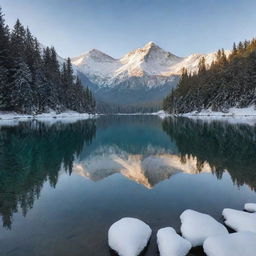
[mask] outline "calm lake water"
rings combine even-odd
[[[160,227],[172,226],[180,233],[180,214],[187,208],[210,214],[222,223],[221,213],[224,207],[242,209],[245,202],[256,202],[256,126],[215,121],[210,122],[196,121],[184,118],[178,118],[161,120],[158,116],[102,116],[95,120],[78,121],[73,123],[61,123],[23,122],[13,126],[4,125],[0,130],[0,255],[21,256],[106,256],[115,255],[109,249],[107,243],[107,231],[112,223],[126,216],[137,217],[150,225],[153,231],[149,246],[143,255],[147,256],[158,255],[155,234]],[[204,255],[200,249],[195,249],[189,255]]]

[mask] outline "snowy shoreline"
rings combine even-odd
[[[200,116],[219,117],[231,117],[250,116],[256,116],[256,111],[255,106],[249,106],[251,107],[243,108],[231,108],[226,112],[222,112],[212,111],[211,109],[207,109],[200,111],[201,112],[195,111],[191,112],[182,114],[180,116],[190,117],[193,116]]]
[[[16,120],[20,121],[33,120],[38,120],[57,119],[65,119],[63,118],[70,119],[76,119],[80,120],[93,118],[98,115],[97,114],[81,113],[76,112],[72,111],[69,111],[60,113],[53,112],[45,113],[34,115],[19,114],[14,112],[0,112],[0,122],[3,121],[7,121]]]
[[[144,115],[151,116],[149,115],[158,116],[163,119],[167,117],[173,117],[171,116],[182,117],[194,118],[203,119],[210,119],[208,120],[215,119],[220,120],[237,119],[241,119],[245,118],[246,120],[250,119],[254,119],[256,122],[256,110],[254,106],[246,108],[231,108],[226,112],[215,112],[210,109],[206,109],[199,112],[197,111],[181,114],[170,114],[162,110],[157,112],[147,113],[138,112],[134,113],[124,113],[108,114],[110,115],[131,116]],[[0,122],[4,120],[33,120],[54,119],[58,119],[69,118],[76,119],[74,118],[81,119],[86,119],[93,118],[99,115],[109,115],[107,114],[98,114],[80,113],[73,111],[69,111],[58,113],[51,111],[51,112],[34,115],[19,114],[14,112],[0,112]]]
[[[240,124],[238,123],[244,124],[255,125],[256,123],[256,110],[254,106],[250,106],[252,107],[244,108],[231,108],[226,112],[215,112],[210,109],[204,110],[200,112],[196,111],[191,112],[182,114],[170,114],[162,110],[158,112],[152,113],[150,114],[155,115],[156,115],[163,119],[170,117],[184,117],[195,120],[199,120],[208,122],[215,121],[224,121],[233,124]]]
[[[174,116],[181,117],[197,117],[214,118],[218,117],[223,118],[229,117],[233,118],[242,117],[255,117],[256,119],[256,110],[255,106],[249,106],[251,107],[243,108],[231,108],[226,112],[219,112],[213,111],[210,109],[205,109],[199,112],[200,111],[196,111],[180,114],[170,114],[163,110],[157,111],[159,112],[145,113],[140,112],[134,113],[118,113],[114,115],[153,115],[158,116],[162,118]]]

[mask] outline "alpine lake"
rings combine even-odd
[[[108,248],[108,228],[116,221],[123,217],[136,217],[149,224],[153,232],[149,243],[142,255],[147,256],[159,255],[156,240],[156,233],[159,228],[170,226],[180,233],[180,215],[186,208],[209,214],[223,224],[222,211],[225,207],[242,210],[245,203],[256,201],[256,125],[213,120],[207,121],[178,117],[161,119],[157,116],[137,115],[110,115],[88,120],[72,121],[29,121],[4,123],[0,121],[0,256],[111,256],[116,254]],[[204,255],[202,248],[193,248],[189,255]]]

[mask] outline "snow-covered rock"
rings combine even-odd
[[[241,232],[239,233],[235,233],[210,237],[205,241],[203,245],[204,251],[208,256],[255,256],[256,254],[256,234],[251,232]]]
[[[184,256],[188,253],[192,246],[190,242],[178,235],[174,229],[170,227],[166,227],[159,230],[158,229],[157,236],[157,241],[160,254],[160,256]]]
[[[222,213],[222,214],[225,219],[225,224],[236,231],[240,232],[245,231],[250,231],[256,233],[256,213],[250,213],[233,209],[224,209]]]
[[[203,245],[203,243],[207,238],[211,236],[224,234],[228,234],[228,232],[224,225],[223,225],[215,220],[214,218],[207,214],[200,213],[196,211],[188,209],[183,212],[180,217],[182,223],[181,228],[182,236],[186,239],[191,242],[192,246],[198,246]]]
[[[245,210],[249,212],[256,212],[256,203],[246,203],[244,207]]]
[[[138,219],[126,217],[121,219],[113,224],[110,228],[108,232],[108,242],[109,246],[121,256],[135,256],[139,255],[141,251],[145,248],[148,242],[152,232],[150,227],[142,221]]]

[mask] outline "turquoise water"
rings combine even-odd
[[[195,121],[184,118],[167,119],[163,120],[155,116],[102,116],[95,120],[78,121],[73,123],[62,123],[22,122],[14,126],[6,125],[0,128],[0,255],[24,256],[41,255],[103,256],[114,255],[109,249],[107,243],[107,231],[112,223],[125,216],[136,217],[148,223],[154,232],[144,256],[158,255],[155,237],[156,230],[163,227],[172,226],[179,232],[180,224],[179,215],[188,208],[210,214],[222,223],[221,213],[224,207],[242,209],[245,202],[256,202],[256,127],[243,124],[230,124],[226,122],[215,121],[211,122]],[[200,249],[194,249],[190,255],[204,255]]]

